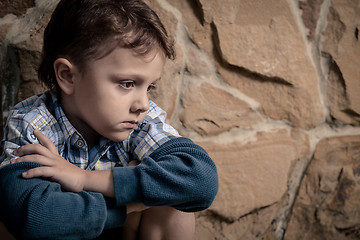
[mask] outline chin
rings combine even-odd
[[[132,131],[130,131],[126,133],[124,132],[120,134],[115,134],[108,137],[107,138],[114,142],[121,142],[127,139],[131,132]]]

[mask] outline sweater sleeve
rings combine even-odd
[[[104,228],[118,226],[125,222],[126,212],[124,208],[116,208],[110,207],[107,211],[108,205],[101,193],[81,192],[78,193],[62,192],[60,184],[39,178],[25,179],[21,178],[21,173],[29,169],[40,166],[39,164],[33,163],[17,163],[0,168],[0,212],[1,220],[15,237],[22,239],[91,239],[100,235]]]
[[[121,168],[122,167],[113,169],[116,204],[120,206],[132,203],[141,202],[148,206],[170,206],[182,211],[186,211],[191,212],[203,210],[209,207],[213,201],[218,191],[218,177],[215,165],[204,149],[194,143],[189,139],[180,137],[170,140],[158,148],[148,156],[144,157],[141,163],[137,166]]]

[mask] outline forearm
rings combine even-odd
[[[112,198],[116,197],[115,196],[114,192],[113,171],[111,170],[99,170],[95,171],[86,171],[86,178],[87,180],[84,189],[86,191],[102,193],[105,197]],[[149,208],[142,203],[131,203],[126,205],[126,213],[129,214],[134,212],[138,212],[143,211]]]
[[[143,203],[147,206],[170,206],[183,211],[197,211],[205,209],[209,207],[217,194],[218,188],[218,178],[216,168],[213,162],[205,151],[190,140],[185,138],[170,140],[170,141],[162,145],[150,155],[144,158],[140,164],[136,167],[116,168],[113,170],[114,180],[114,187],[116,202],[118,206],[125,205],[131,203]]]
[[[101,193],[102,194],[106,197],[113,198],[115,197],[114,190],[113,175],[113,171],[111,170],[98,170],[96,171],[85,171],[84,190],[84,191]]]
[[[125,213],[121,215],[121,210],[114,209],[117,219],[109,219],[106,202],[102,195],[97,193],[83,192],[77,193],[63,192],[59,184],[38,178],[30,179],[23,179],[20,173],[40,165],[32,163],[19,163],[0,168],[0,207],[1,219],[5,224],[9,230],[19,238],[42,238],[47,239],[55,237],[71,238],[75,239],[80,237],[89,238],[93,238],[99,235],[103,230],[108,222],[113,225],[121,225],[125,218]],[[118,216],[124,216],[120,220]]]

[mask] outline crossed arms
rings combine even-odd
[[[53,143],[39,132],[34,132],[41,144],[30,144],[21,146],[14,154],[20,157],[11,164],[0,168],[0,217],[7,227],[16,237],[45,238],[73,239],[79,236],[86,238],[93,238],[101,234],[104,229],[121,226],[125,221],[127,212],[140,210],[146,206],[170,206],[183,211],[198,211],[208,208],[214,199],[218,189],[218,181],[215,165],[205,151],[190,140],[185,138],[176,138],[165,143],[148,156],[144,158],[140,164],[136,166],[114,168],[113,170],[95,171],[86,171],[76,167],[60,157]]]

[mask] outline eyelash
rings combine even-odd
[[[123,81],[118,84],[125,89],[129,89],[135,86],[135,82],[131,81]],[[129,83],[131,86],[128,86]]]
[[[120,86],[125,89],[129,89],[135,87],[135,82],[133,81],[123,81],[119,83]],[[152,84],[148,86],[147,91],[148,92],[149,92],[156,89],[156,85],[154,84]]]
[[[156,89],[156,85],[154,84],[152,84],[148,86],[147,91],[147,92],[151,92],[151,91]]]

